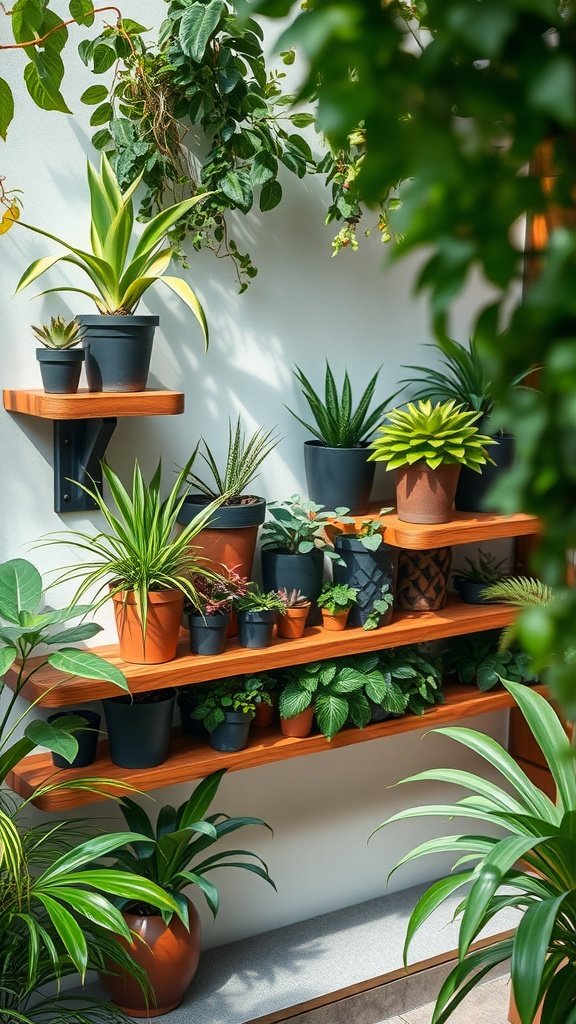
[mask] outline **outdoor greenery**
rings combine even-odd
[[[460,464],[481,474],[481,467],[491,460],[485,447],[495,443],[492,439],[480,433],[475,423],[480,415],[457,405],[452,401],[432,405],[432,401],[420,401],[416,404],[409,402],[406,409],[396,409],[388,414],[386,423],[379,429],[379,435],[370,446],[372,450],[368,460],[387,462],[386,469],[390,470],[423,462],[432,470],[446,464]]]
[[[324,389],[324,400],[299,367],[293,371],[315,422],[311,424],[289,409],[291,413],[315,438],[328,447],[349,448],[366,444],[382,421],[388,400],[380,404],[370,412],[370,407],[372,402],[380,371],[376,372],[370,380],[355,409],[349,375],[345,372],[340,395],[331,369],[326,361]]]
[[[480,775],[449,768],[423,771],[402,782],[452,784],[469,792],[453,804],[411,806],[390,817],[380,829],[395,822],[432,817],[474,820],[488,827],[477,834],[450,834],[424,842],[403,857],[395,869],[429,855],[448,852],[458,858],[453,874],[434,883],[419,899],[411,915],[403,954],[406,962],[415,935],[428,921],[432,913],[455,893],[460,891],[458,961],[439,991],[431,1024],[445,1024],[467,993],[480,983],[493,966],[509,960],[514,998],[522,1024],[531,1024],[542,999],[542,1024],[573,1021],[576,1008],[576,921],[573,899],[576,877],[573,824],[576,807],[576,764],[570,742],[555,712],[543,697],[516,683],[505,682],[544,755],[557,788],[556,805],[529,780],[510,754],[493,739],[469,728],[451,727],[434,730],[437,734],[453,740],[478,755],[503,778],[504,788]],[[472,943],[503,907],[517,908],[523,915],[512,935],[471,952]]]
[[[209,446],[203,438],[197,445],[189,463],[190,467],[187,476],[187,484],[211,499],[218,497],[224,497],[224,504],[233,503],[237,498],[246,496],[246,489],[256,476],[263,461],[278,444],[280,439],[275,435],[273,430],[257,429],[247,441],[239,415],[234,432],[230,419],[228,425],[228,444],[225,469],[221,472]],[[207,484],[192,471],[201,443],[204,449],[200,454],[212,476],[213,484]]]
[[[76,346],[81,341],[81,328],[77,321],[73,319],[68,322],[61,316],[51,317],[49,323],[40,327],[32,326],[32,330],[39,342],[47,348],[63,350]]]
[[[334,522],[354,522],[346,514],[349,510],[345,508],[339,508],[333,511],[326,510],[323,506],[302,498],[298,495],[293,495],[287,501],[268,503],[267,510],[272,519],[264,523],[261,536],[263,550],[281,551],[290,554],[306,554],[315,549],[321,550],[331,559],[339,559],[328,540],[325,531],[326,526]]]
[[[521,683],[534,682],[535,674],[531,657],[514,642],[503,648],[500,642],[500,633],[492,631],[479,634],[457,637],[452,640],[444,655],[444,663],[447,674],[454,674],[459,682],[466,685],[476,684],[481,691],[488,691],[505,679]]]
[[[317,603],[320,608],[325,610],[331,615],[335,615],[339,613],[348,611],[356,602],[358,592],[357,588],[350,587],[345,584],[333,584],[325,583],[322,588],[321,592],[317,599]]]

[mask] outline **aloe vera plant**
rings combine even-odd
[[[147,223],[130,253],[134,224],[133,197],[143,175],[138,176],[123,193],[106,155],[102,153],[100,173],[88,162],[87,167],[91,209],[90,241],[92,251],[83,250],[44,230],[19,220],[18,224],[56,243],[67,250],[66,255],[44,256],[31,263],[21,277],[16,290],[22,291],[60,262],[71,264],[87,275],[94,290],[65,285],[50,288],[40,294],[68,291],[79,293],[91,299],[102,315],[129,315],[133,313],[145,292],[156,283],[161,283],[182,299],[199,322],[207,348],[208,344],[208,330],[204,311],[194,291],[186,281],[166,273],[177,247],[167,241],[168,232],[197,204],[205,198],[205,194],[197,195],[161,211]]]
[[[377,426],[381,423],[388,400],[380,404],[370,412],[370,408],[379,376],[379,370],[374,374],[365,389],[356,408],[353,407],[353,397],[349,374],[345,372],[341,393],[339,394],[330,365],[326,363],[324,391],[324,400],[300,368],[296,367],[294,373],[316,424],[311,424],[289,409],[288,411],[323,444],[329,447],[345,448],[363,445],[368,441]]]

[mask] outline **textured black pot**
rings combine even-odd
[[[136,392],[145,390],[148,377],[155,328],[159,323],[159,316],[80,315],[76,317],[83,330],[82,341],[85,352],[86,373],[89,392]]]
[[[481,604],[492,603],[482,597],[482,591],[489,585],[485,583],[480,583],[462,578],[455,574],[453,581],[454,585],[463,602],[470,604],[477,605]]]
[[[481,475],[463,466],[460,474],[456,493],[455,506],[458,511],[497,511],[489,501],[488,492],[490,488],[502,474],[512,466],[514,460],[515,446],[515,438],[511,435],[498,436],[494,435],[499,444],[488,447],[489,455],[494,461],[494,465],[488,464],[483,467]]]
[[[180,714],[181,726],[184,733],[189,736],[199,738],[206,736],[206,730],[202,722],[193,717],[193,712],[198,705],[199,701],[199,691],[202,687],[194,687],[194,693],[184,689],[179,689],[177,695],[177,703]]]
[[[324,445],[319,441],[309,440],[304,443],[304,457],[308,494],[311,500],[331,510],[341,507],[348,507],[352,515],[360,515],[367,512],[374,479],[375,463],[367,461],[369,451],[366,445],[350,448],[335,448]]]
[[[210,746],[218,751],[231,752],[245,749],[248,744],[249,735],[252,718],[249,713],[239,712],[225,712],[225,721],[216,727],[210,735]]]
[[[177,691],[171,688],[146,695],[141,695],[138,701],[133,704],[130,696],[104,699],[103,704],[108,732],[110,756],[112,763],[121,767],[132,768],[144,768],[153,767],[162,763],[167,759],[169,751],[171,727]],[[150,700],[142,700],[144,696],[148,696]]]
[[[352,627],[363,626],[373,609],[375,601],[381,598],[383,587],[387,584],[390,592],[394,595],[397,564],[397,550],[383,543],[376,551],[367,550],[359,539],[345,536],[336,537],[334,547],[345,564],[341,565],[334,561],[333,570],[334,583],[345,584],[358,590],[356,601],[349,612],[348,625]],[[380,624],[385,625],[391,620],[393,613],[392,605],[382,618]]]
[[[83,718],[86,722],[86,728],[73,733],[78,743],[78,751],[72,762],[68,762],[63,756],[56,753],[51,754],[54,766],[61,769],[76,768],[82,768],[92,764],[96,757],[101,717],[99,713],[89,710],[74,710],[51,714],[46,721],[53,723],[62,718],[72,716]]]
[[[40,368],[43,386],[46,393],[63,394],[72,394],[77,393],[84,354],[84,350],[79,348],[60,350],[45,348],[36,348],[36,355]]]
[[[240,646],[252,649],[262,649],[271,645],[273,634],[273,629],[277,619],[277,612],[273,610],[264,610],[238,611],[238,637]]]
[[[198,614],[188,614],[191,653],[210,656],[220,655],[224,652],[226,641],[226,636],[230,618],[230,614],[226,612],[202,616]]]
[[[262,567],[263,589],[267,591],[285,588],[289,591],[296,588],[312,602],[306,622],[307,626],[318,625],[322,619],[320,610],[316,602],[322,588],[324,567],[324,556],[321,550],[316,549],[304,554],[288,554],[284,552],[269,550],[262,550]]]

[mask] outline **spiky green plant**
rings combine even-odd
[[[386,469],[391,470],[423,462],[433,470],[444,464],[459,464],[480,473],[482,465],[492,461],[486,450],[487,446],[496,443],[493,439],[480,433],[475,424],[480,415],[467,409],[453,401],[432,405],[432,401],[420,401],[416,403],[408,403],[407,408],[394,410],[388,414],[387,422],[379,428],[380,436],[372,442],[369,460],[387,462]]]
[[[265,459],[277,445],[280,439],[272,430],[259,429],[247,440],[245,432],[241,425],[239,415],[234,433],[230,419],[228,426],[228,445],[225,469],[221,472],[209,446],[203,438],[200,442],[205,449],[199,452],[213,477],[213,485],[207,484],[198,476],[190,471],[187,475],[187,483],[209,498],[214,498],[227,494],[227,502],[246,494],[246,489],[258,474],[259,468]],[[192,466],[199,449],[197,446],[189,462]]]
[[[48,232],[19,220],[17,224],[57,243],[68,251],[66,255],[46,256],[32,262],[22,276],[16,290],[20,292],[61,261],[70,264],[86,273],[95,291],[63,285],[39,293],[70,291],[89,297],[95,304],[100,313],[127,315],[133,313],[145,292],[157,282],[162,283],[184,301],[200,324],[207,348],[208,332],[204,311],[195,293],[185,280],[165,274],[177,247],[167,242],[168,232],[206,195],[200,194],[162,210],[146,224],[130,255],[129,249],[134,227],[133,195],[142,179],[141,173],[122,194],[116,176],[104,152],[101,158],[100,174],[89,161],[87,165],[91,208],[90,237],[92,252],[81,250]]]
[[[532,1024],[539,1004],[543,1001],[541,1024],[571,1024],[576,1018],[576,888],[576,760],[569,740],[557,716],[546,699],[523,685],[504,681],[543,753],[558,791],[555,804],[532,783],[508,752],[492,738],[469,728],[450,727],[433,730],[479,755],[504,781],[503,789],[483,774],[447,768],[423,771],[402,782],[452,784],[470,793],[453,804],[411,806],[391,816],[379,829],[394,822],[431,817],[446,819],[472,819],[487,826],[476,834],[450,834],[424,842],[401,859],[396,868],[427,856],[450,852],[456,859],[453,874],[434,883],[417,902],[410,919],[404,949],[405,963],[414,937],[438,907],[459,891],[464,893],[457,911],[459,919],[458,962],[440,989],[430,1024],[445,1024],[466,995],[497,965],[510,960],[513,992],[521,1024]],[[480,933],[505,906],[521,911],[522,918],[513,935],[476,950],[470,949]]]
[[[60,315],[56,317],[51,317],[49,324],[45,324],[39,327],[32,325],[32,330],[38,340],[44,347],[52,349],[64,350],[73,347],[79,343],[81,339],[81,328],[75,318],[68,322]]]
[[[497,584],[504,576],[508,559],[497,560],[492,553],[479,550],[476,558],[465,557],[465,567],[458,569],[455,575],[455,579],[463,580],[469,582],[488,585]]]
[[[550,605],[554,598],[554,593],[551,587],[536,578],[523,576],[514,577],[510,576],[488,586],[482,591],[482,595],[485,599],[511,605],[518,608],[541,607]],[[502,630],[499,646],[501,651],[507,650],[514,642],[517,636],[517,625],[513,623]]]
[[[288,410],[315,438],[328,447],[349,448],[365,444],[373,434],[377,426],[381,423],[388,400],[380,404],[369,414],[380,370],[376,372],[369,382],[356,408],[353,410],[353,398],[349,374],[345,372],[340,395],[330,367],[327,361],[325,370],[324,401],[299,366],[293,371],[315,420],[315,425],[311,424],[289,409]]]

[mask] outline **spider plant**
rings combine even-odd
[[[458,963],[440,989],[430,1024],[445,1024],[460,1003],[494,966],[510,960],[513,992],[521,1024],[532,1024],[538,1007],[542,1003],[542,1024],[569,1024],[576,1019],[576,837],[576,759],[568,737],[546,699],[520,684],[503,681],[519,708],[544,755],[558,791],[555,804],[533,784],[510,755],[494,739],[471,729],[454,726],[433,730],[474,752],[502,777],[504,788],[482,775],[448,768],[421,772],[402,782],[453,784],[471,793],[453,804],[410,807],[390,817],[379,829],[398,821],[428,817],[472,819],[488,826],[476,834],[451,834],[424,842],[403,857],[395,869],[426,856],[446,852],[456,856],[453,874],[434,883],[417,902],[409,922],[404,951],[405,963],[415,934],[426,924],[432,913],[456,892],[464,893],[457,911],[459,919]],[[470,949],[480,932],[504,906],[518,909],[523,916],[513,935],[476,951]]]
[[[212,476],[213,484],[207,484],[197,475],[188,470],[186,479],[189,486],[195,488],[202,494],[212,499],[226,495],[225,503],[233,503],[238,497],[246,495],[246,489],[258,474],[261,464],[279,442],[280,438],[275,435],[273,430],[257,429],[247,441],[245,432],[238,417],[234,432],[230,419],[228,425],[228,445],[224,469],[222,473],[210,448],[203,438],[200,442],[204,449],[200,454]],[[188,465],[192,467],[199,450],[198,444]]]
[[[296,367],[294,373],[314,420],[314,425],[305,420],[290,409],[287,410],[326,447],[349,448],[365,445],[382,421],[385,408],[389,400],[380,404],[369,413],[380,370],[376,372],[367,385],[355,410],[349,376],[345,371],[342,388],[339,394],[331,368],[327,361],[325,373],[324,400],[300,368]]]
[[[103,152],[99,174],[89,161],[87,167],[91,209],[90,241],[92,252],[80,249],[46,231],[19,220],[18,224],[56,243],[68,251],[65,255],[45,256],[31,263],[20,279],[16,291],[22,291],[60,262],[71,264],[87,275],[94,290],[64,285],[60,285],[41,293],[72,291],[86,296],[92,300],[101,314],[131,315],[146,292],[153,284],[161,283],[182,299],[197,319],[203,332],[206,348],[208,344],[208,332],[205,315],[197,296],[185,280],[165,274],[177,247],[167,241],[168,232],[207,194],[196,195],[161,211],[146,224],[131,253],[129,252],[134,226],[133,196],[142,179],[141,173],[123,193],[107,157]]]

